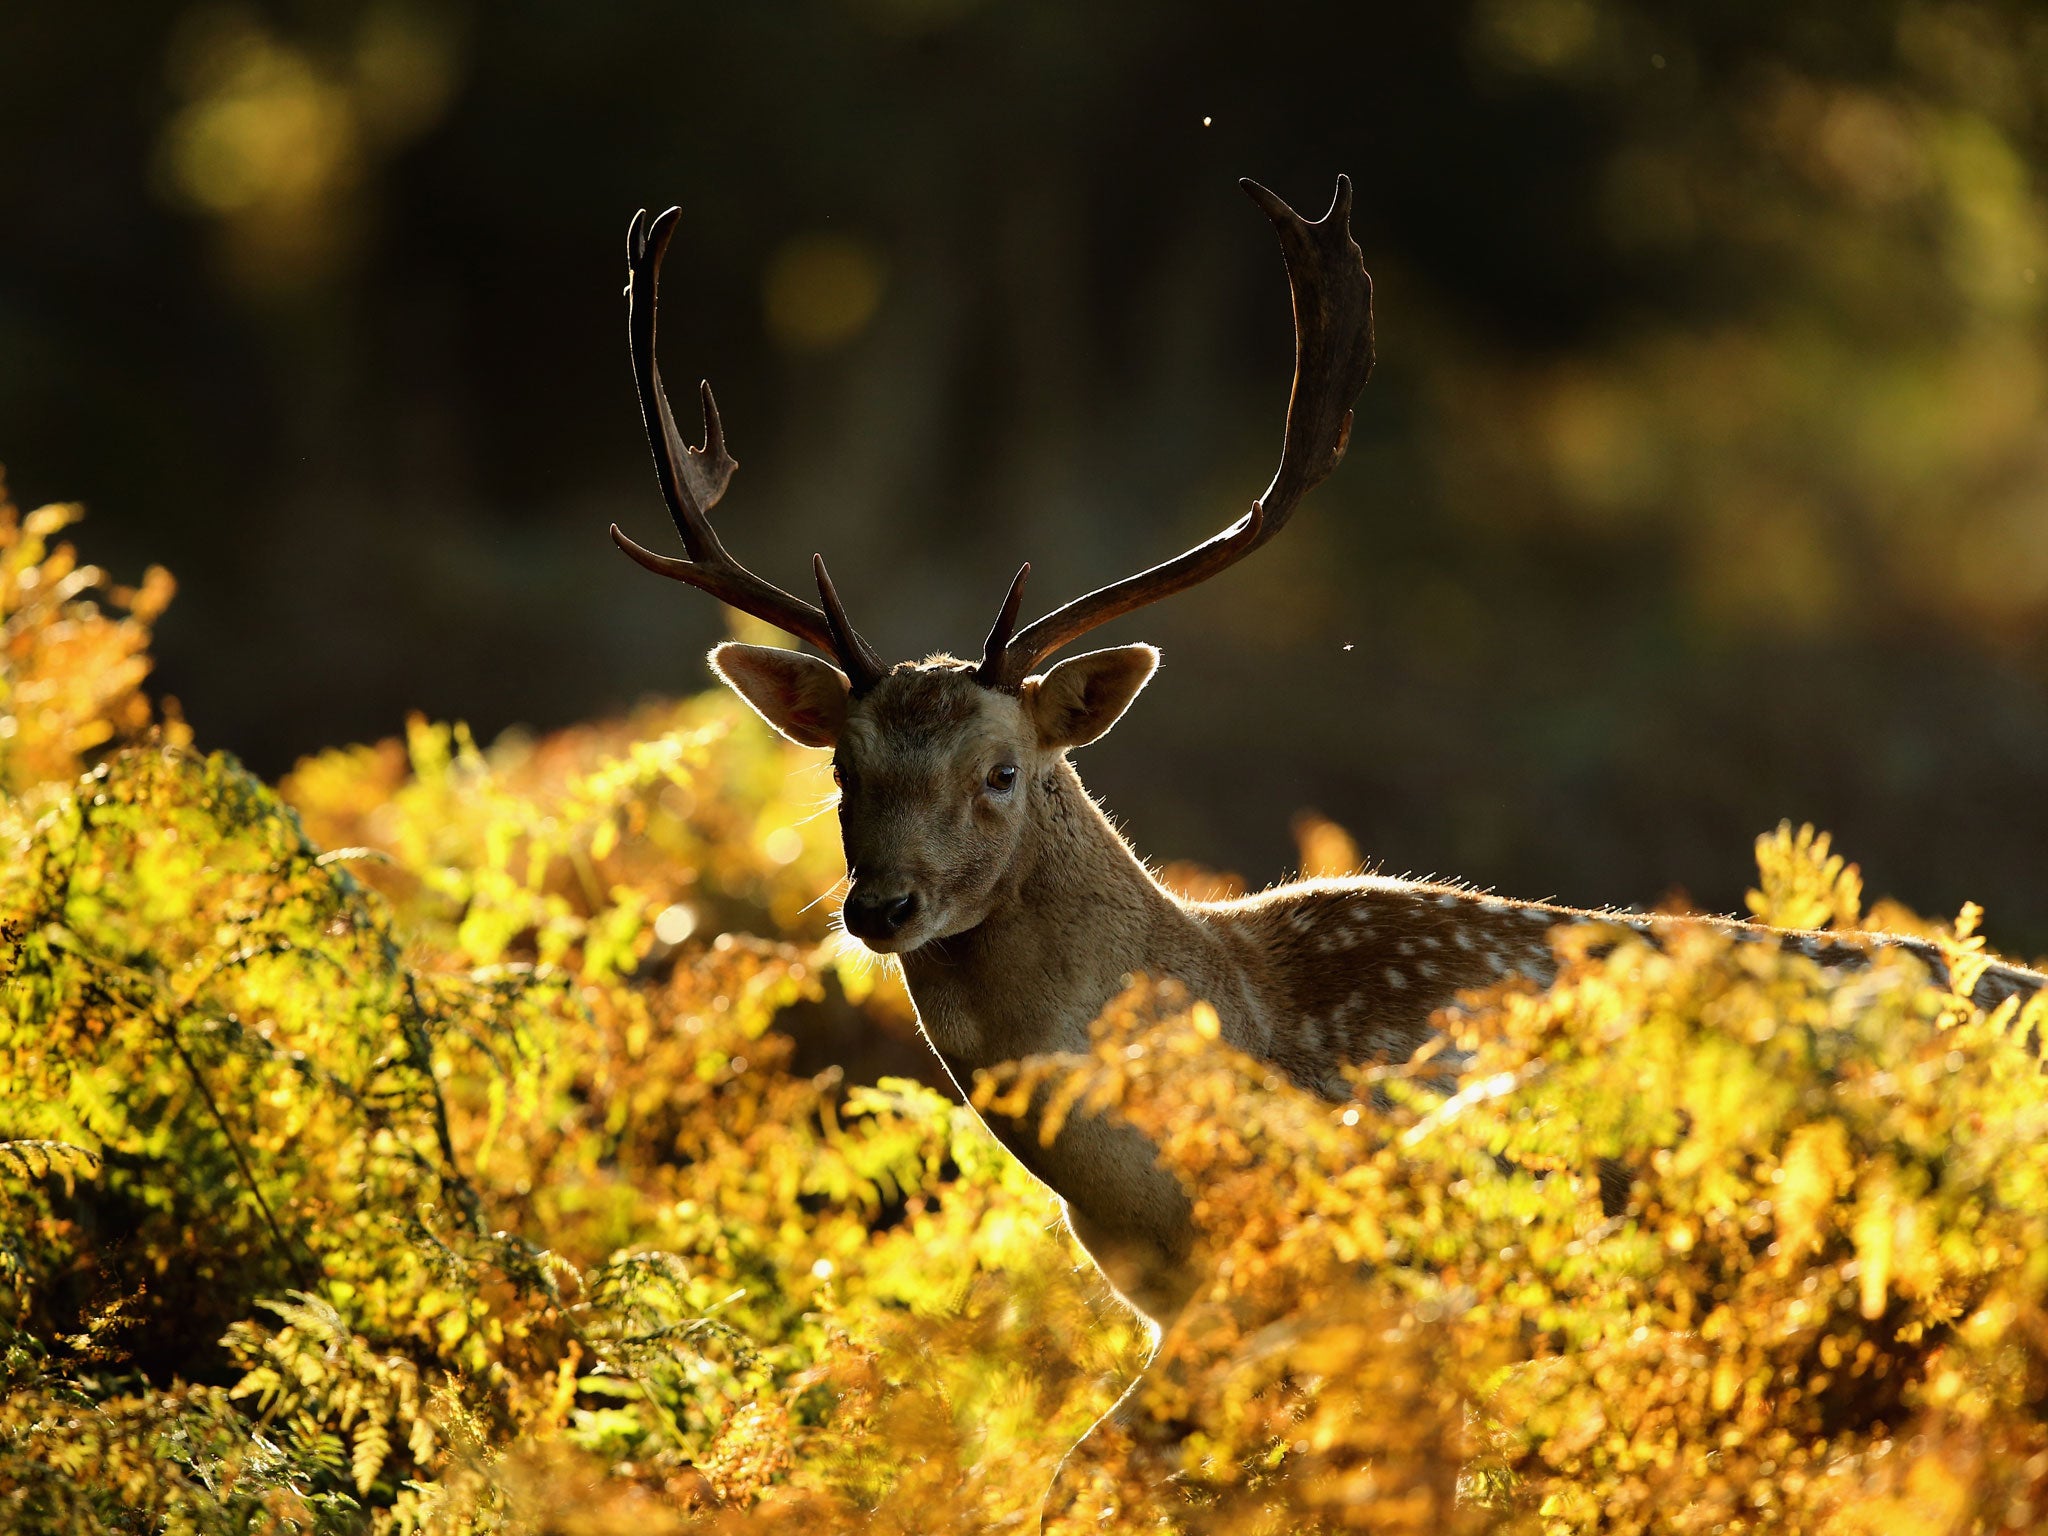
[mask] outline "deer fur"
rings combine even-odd
[[[1356,400],[1373,365],[1372,283],[1349,231],[1350,181],[1340,176],[1328,213],[1310,222],[1256,182],[1242,184],[1278,234],[1295,313],[1296,363],[1279,466],[1266,490],[1239,521],[1170,560],[1121,578],[1018,628],[1028,563],[1013,580],[978,665],[943,656],[888,668],[855,630],[819,555],[812,559],[818,607],[766,581],[732,556],[708,519],[736,470],[708,383],[700,387],[706,434],[701,448],[681,438],[654,358],[657,274],[681,211],[635,215],[628,232],[629,353],[657,475],[686,557],[655,554],[612,526],[612,540],[645,569],[700,589],[834,655],[839,666],[794,651],[730,643],[712,652],[713,669],[776,729],[802,745],[833,750],[850,887],[841,912],[848,931],[899,961],[925,1035],[961,1087],[977,1070],[1028,1055],[1086,1049],[1090,1023],[1136,973],[1177,981],[1215,1007],[1224,1040],[1319,1094],[1348,1097],[1345,1065],[1412,1057],[1458,992],[1519,974],[1546,983],[1554,972],[1549,936],[1558,924],[1622,922],[1653,933],[1660,920],[1501,900],[1457,887],[1368,877],[1299,883],[1233,902],[1188,901],[1161,887],[1087,794],[1066,755],[1107,732],[1154,674],[1159,654],[1142,644],[1078,655],[1038,673],[1050,656],[1108,621],[1207,580],[1279,534],[1301,501],[1344,458]],[[1114,1119],[1073,1117],[1047,1146],[1032,1112],[989,1126],[1066,1204],[1076,1234],[1126,1296],[1157,1322],[1172,1317],[1193,1290],[1191,1201],[1139,1134]],[[1861,943],[1734,924],[1746,936],[1799,947],[1828,963],[1860,961]],[[1986,1005],[2048,979],[2010,966],[1993,966],[1977,989]],[[1939,970],[1940,952],[1910,939],[1880,939],[1913,948]]]
[[[848,868],[854,886],[918,892],[917,917],[901,932],[865,941],[898,959],[924,1035],[963,1090],[977,1070],[1033,1054],[1087,1050],[1090,1024],[1135,973],[1176,980],[1216,1008],[1223,1040],[1332,1100],[1352,1095],[1343,1066],[1408,1058],[1433,1036],[1432,1016],[1466,990],[1518,974],[1546,984],[1555,972],[1550,932],[1561,923],[1620,922],[1646,930],[1665,920],[1503,900],[1462,888],[1369,876],[1300,882],[1230,902],[1189,901],[1162,887],[1084,789],[1067,753],[1105,733],[1150,678],[1158,653],[1137,645],[1070,658],[1012,695],[976,682],[971,664],[944,657],[896,667],[858,699],[834,666],[802,654],[727,643],[712,652],[712,665],[777,731],[809,745],[834,747]],[[1074,1116],[1048,1147],[1031,1115],[988,1119],[990,1131],[1065,1202],[1074,1234],[1124,1296],[1158,1324],[1171,1319],[1193,1290],[1191,1200],[1140,1133],[1115,1120]],[[1838,938],[1729,923],[1728,927],[1832,961],[1861,961],[1865,951]],[[1985,1006],[2044,984],[2042,976],[2001,964],[1978,987]],[[1006,796],[988,789],[990,771],[1007,763],[1019,770]],[[1932,963],[1941,964],[1935,948],[1899,938]]]

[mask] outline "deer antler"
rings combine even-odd
[[[1013,584],[976,675],[986,685],[1014,691],[1045,658],[1101,624],[1206,580],[1249,554],[1280,531],[1300,500],[1336,468],[1347,447],[1354,402],[1373,366],[1371,281],[1348,227],[1352,185],[1340,175],[1331,207],[1320,221],[1306,222],[1270,190],[1246,178],[1240,185],[1271,219],[1279,235],[1292,295],[1296,340],[1296,363],[1280,465],[1266,491],[1239,522],[1180,555],[1072,601],[1011,636],[1026,567]]]
[[[650,222],[645,209],[636,213],[629,228],[629,344],[638,397],[661,488],[688,558],[663,556],[638,545],[613,524],[609,535],[622,551],[648,570],[699,588],[726,604],[764,620],[836,657],[858,695],[870,689],[887,668],[848,622],[821,556],[814,556],[814,572],[824,605],[822,610],[755,575],[728,554],[707,516],[723,495],[737,466],[726,447],[721,422],[709,382],[699,385],[706,428],[703,448],[686,445],[677,429],[654,356],[659,268],[681,211],[673,206]]]

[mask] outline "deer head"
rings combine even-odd
[[[843,910],[848,929],[877,951],[900,952],[975,928],[1014,890],[1014,874],[1067,752],[1102,737],[1149,680],[1159,659],[1152,646],[1132,645],[1080,655],[1039,671],[1055,653],[1106,622],[1215,576],[1279,533],[1303,497],[1335,468],[1347,446],[1354,401],[1373,367],[1371,283],[1348,227],[1351,184],[1340,176],[1331,208],[1320,221],[1306,221],[1262,185],[1241,183],[1278,231],[1293,299],[1296,363],[1279,467],[1266,490],[1239,521],[1182,554],[1087,594],[1018,629],[1028,562],[1012,582],[977,664],[946,657],[888,667],[852,626],[820,555],[812,560],[821,605],[815,606],[757,577],[729,555],[707,517],[735,471],[710,387],[702,384],[705,444],[689,447],[677,431],[655,360],[656,288],[661,261],[681,211],[636,215],[629,231],[629,334],[636,386],[661,485],[687,558],[654,554],[612,527],[613,541],[642,567],[700,589],[799,638],[833,659],[732,642],[711,652],[712,669],[779,732],[802,745],[832,749],[851,888]]]

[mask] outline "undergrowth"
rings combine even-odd
[[[1474,1063],[1450,1100],[1370,1066],[1348,1107],[1304,1096],[1220,1044],[1205,1004],[1141,984],[1105,1012],[1091,1056],[1023,1062],[974,1086],[982,1102],[1048,1090],[1066,1110],[1124,1114],[1152,1134],[1193,1189],[1212,1281],[1171,1329],[1121,1420],[1082,1437],[1143,1364],[1149,1340],[1057,1229],[1055,1204],[955,1104],[918,1083],[797,1072],[790,1023],[822,1014],[901,1032],[907,1008],[890,980],[835,950],[818,899],[837,874],[820,770],[718,696],[647,707],[628,720],[480,749],[462,729],[414,721],[405,741],[325,753],[270,787],[153,711],[141,688],[167,576],[124,591],[55,542],[71,511],[0,512],[0,1526],[26,1532],[551,1532],[1028,1530],[1069,1447],[1047,1522],[1056,1531],[1955,1531],[2029,1527],[2048,1517],[2048,1131],[2035,1054],[2048,1004],[1983,1016],[1967,1000],[1976,915],[1933,929],[1894,909],[1865,915],[1857,872],[1810,834],[1764,838],[1755,910],[1765,921],[1918,927],[1949,949],[1953,989],[1898,952],[1846,971],[1694,929],[1653,950],[1620,929],[1562,936],[1558,985],[1486,993],[1456,1027]],[[1600,1196],[1615,1168],[1631,1182],[1615,1215]]]

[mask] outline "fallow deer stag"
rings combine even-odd
[[[1553,973],[1552,928],[1591,921],[1650,929],[1664,920],[1497,899],[1463,888],[1370,876],[1302,882],[1226,902],[1187,901],[1162,887],[1087,794],[1067,755],[1106,733],[1153,675],[1159,653],[1143,643],[1096,651],[1039,670],[1051,656],[1107,621],[1214,577],[1280,533],[1305,495],[1333,471],[1345,452],[1354,403],[1373,365],[1372,286],[1348,227],[1351,185],[1340,177],[1330,211],[1311,223],[1258,183],[1242,184],[1277,229],[1292,295],[1297,357],[1278,472],[1244,517],[1206,542],[1017,627],[1028,564],[1014,578],[977,663],[944,656],[886,666],[850,622],[820,555],[812,561],[819,606],[771,585],[731,557],[707,518],[735,471],[708,383],[702,387],[706,443],[688,447],[676,429],[655,362],[656,277],[680,210],[631,222],[628,297],[632,363],[657,473],[687,557],[651,553],[612,527],[612,540],[646,569],[692,585],[813,645],[834,660],[742,643],[719,644],[711,668],[786,738],[832,752],[850,887],[844,925],[873,951],[898,957],[926,1039],[962,1086],[978,1068],[1036,1053],[1086,1049],[1090,1024],[1132,973],[1175,979],[1216,1007],[1224,1040],[1333,1099],[1350,1096],[1344,1065],[1409,1058],[1432,1034],[1431,1018],[1460,992],[1518,973],[1546,983]],[[990,1129],[1066,1202],[1074,1232],[1125,1296],[1158,1322],[1174,1314],[1192,1291],[1190,1199],[1138,1132],[1110,1119],[1073,1119],[1047,1147],[1029,1120],[994,1123]],[[1863,943],[1730,923],[1745,933],[1845,964],[1864,957]],[[2048,978],[1997,964],[1977,989],[1986,1006]],[[1916,940],[1905,943],[1939,969],[1940,952]]]

